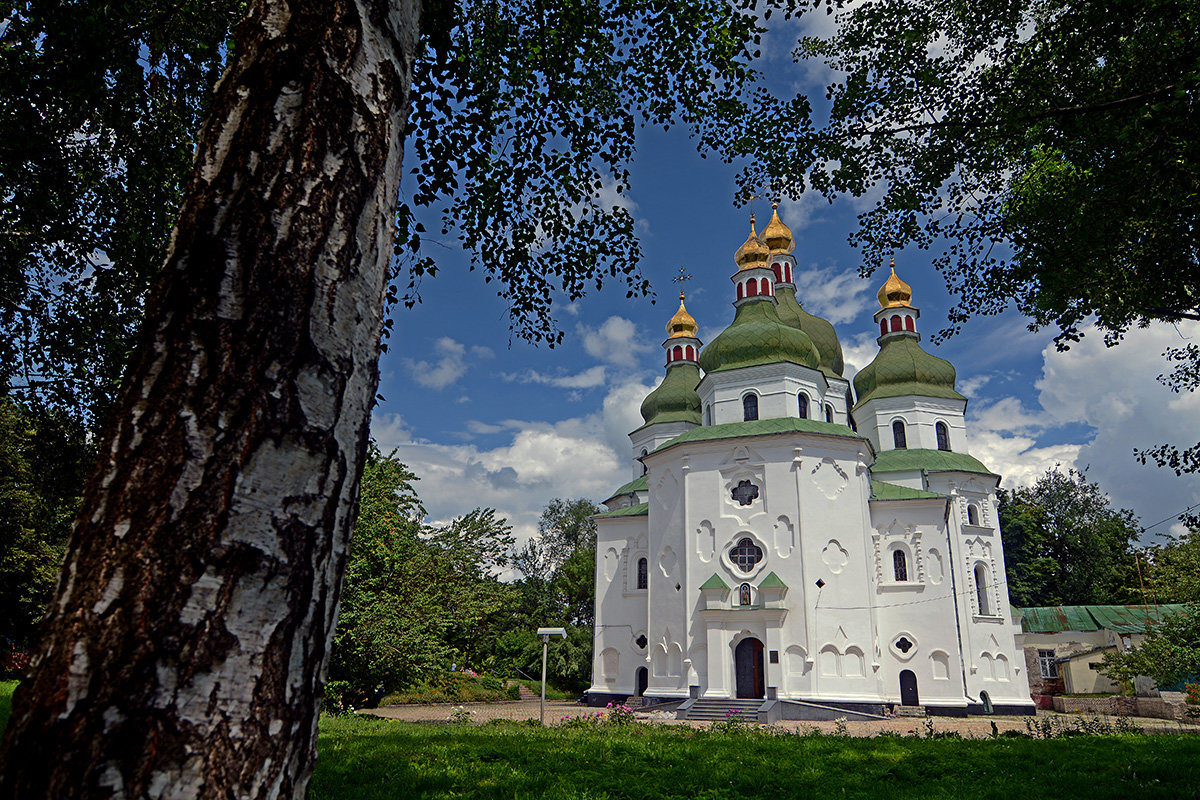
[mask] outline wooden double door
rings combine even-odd
[[[735,649],[735,669],[736,697],[740,699],[765,698],[765,685],[763,645],[758,639],[751,637],[741,641]]]

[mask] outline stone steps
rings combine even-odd
[[[897,705],[893,707],[896,717],[926,717],[926,709],[922,706],[911,706]]]
[[[689,720],[716,721],[723,721],[729,718],[735,711],[741,718],[751,722],[757,721],[757,713],[765,701],[758,699],[698,699],[687,711],[683,718]]]

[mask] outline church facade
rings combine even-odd
[[[595,643],[590,704],[641,696],[652,702],[747,699],[771,704],[773,717],[814,718],[835,710],[876,714],[895,706],[917,706],[934,715],[990,710],[1032,714],[1033,708],[1010,614],[995,500],[999,477],[967,453],[966,399],[955,390],[955,368],[921,348],[911,290],[893,271],[879,293],[879,353],[851,382],[845,379],[841,347],[832,324],[805,311],[795,296],[793,237],[776,212],[760,237],[754,229],[735,255],[734,321],[705,347],[680,295],[680,308],[668,325],[666,376],[640,407],[645,424],[631,433],[633,480],[610,496],[597,520]]]

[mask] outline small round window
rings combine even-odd
[[[730,552],[730,560],[743,572],[751,572],[756,564],[763,559],[763,551],[749,537],[740,539],[737,544]]]

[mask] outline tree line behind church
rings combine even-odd
[[[588,687],[591,665],[595,548],[593,514],[602,509],[585,499],[555,499],[543,510],[537,536],[518,546],[508,522],[491,509],[473,509],[443,525],[430,523],[420,502],[418,477],[395,457],[373,448],[365,472],[330,670],[329,705],[362,705],[417,686],[452,696],[464,668],[503,680],[540,675],[541,643],[533,632],[540,625],[566,626],[569,638],[549,649],[549,675],[562,690],[576,694]],[[1013,607],[1200,602],[1200,527],[1192,519],[1183,537],[1146,533],[1132,511],[1112,508],[1101,487],[1075,471],[1049,470],[1031,486],[1000,492],[999,516],[1006,554],[1008,590]],[[0,494],[0,641],[19,653],[27,644],[50,596],[77,499],[72,493],[92,456],[80,429],[65,418],[0,401],[0,470],[10,477]]]

